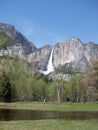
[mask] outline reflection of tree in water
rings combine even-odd
[[[76,112],[72,112],[72,111],[67,112],[47,111],[31,110],[20,110],[4,109],[0,109],[0,120],[4,121],[17,120],[29,120],[44,119],[66,119],[70,120],[74,119],[72,120],[79,119],[91,119],[98,118],[98,112],[78,112],[80,111]]]
[[[14,114],[13,110],[7,109],[3,109],[1,110],[0,111],[0,120],[5,120],[6,121],[10,119],[10,118],[13,119]]]

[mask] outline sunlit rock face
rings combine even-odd
[[[28,61],[30,62],[34,61],[36,65],[36,66],[38,69],[39,72],[41,70],[46,71],[47,69],[47,67],[51,53],[52,47],[53,46],[47,45],[43,47],[38,49],[38,50],[33,53],[29,54],[27,58]]]
[[[83,49],[84,51],[84,46],[79,39],[73,38],[75,39],[73,39],[69,41],[64,41],[66,42],[56,44],[54,48],[54,65],[57,66],[62,64],[69,63],[73,61],[79,60],[82,56],[83,57],[84,54]]]
[[[10,46],[5,49],[1,49],[0,52],[0,56],[8,55],[12,57],[17,56],[23,59],[25,59],[25,53],[22,46],[19,44],[15,44],[17,45]]]
[[[54,58],[53,63],[55,68],[56,67],[67,64],[71,64],[73,68],[77,69],[77,71],[82,72],[86,72],[88,70],[88,66],[91,61],[97,58],[98,58],[98,45],[90,42],[91,43],[85,44],[84,44],[79,40],[81,39],[76,38],[72,38],[71,40],[63,42],[64,43],[59,43],[55,45],[54,49],[54,53],[53,60]]]

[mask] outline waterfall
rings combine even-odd
[[[49,73],[54,71],[53,62],[52,64],[53,53],[53,49],[52,49],[48,63],[47,68],[47,70],[45,71],[41,70],[40,72],[46,75],[50,74]]]

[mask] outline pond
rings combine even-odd
[[[61,119],[74,120],[87,119],[91,119],[98,118],[98,112],[78,112],[80,111],[74,112],[65,112],[51,111],[47,111],[31,110],[24,110],[8,109],[0,109],[0,121],[4,121],[17,120],[31,120],[46,119]]]

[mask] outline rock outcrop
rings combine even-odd
[[[9,46],[5,49],[1,49],[0,52],[0,56],[8,55],[12,57],[17,56],[23,59],[26,59],[26,56],[22,46],[20,44],[16,44],[12,46]]]
[[[91,61],[97,58],[98,58],[98,45],[91,42],[87,44],[82,43],[80,40],[81,39],[76,38],[72,38],[71,40],[63,42],[64,43],[59,43],[55,45],[54,49],[54,53],[53,60],[54,58],[53,62],[55,67],[56,68],[60,66],[64,66],[63,65],[69,64],[70,68],[71,67],[78,72],[85,72],[87,71],[89,67],[88,66]]]

